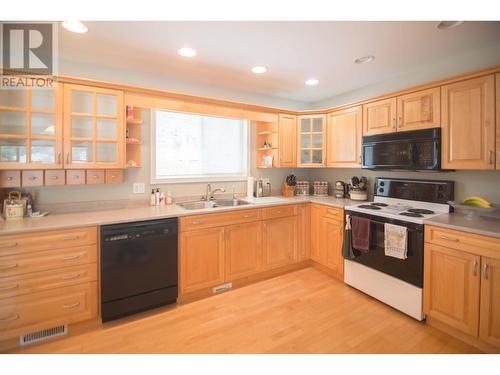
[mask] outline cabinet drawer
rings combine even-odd
[[[323,206],[323,216],[327,218],[339,221],[344,221],[344,210],[339,208],[334,208],[325,206],[324,208]]]
[[[67,185],[78,185],[85,184],[85,170],[66,170],[66,181]]]
[[[40,232],[25,234],[0,236],[0,261],[4,255],[16,254],[24,252],[28,252],[44,250],[48,250],[93,244],[97,243],[97,227],[86,227],[84,228],[71,229],[58,231]]]
[[[87,170],[86,173],[86,182],[88,185],[97,184],[104,184],[105,182],[105,170]]]
[[[489,256],[493,254],[490,253],[496,252],[496,257],[500,259],[500,239],[448,229],[427,225],[425,227],[425,242],[465,251],[476,254]]]
[[[254,221],[261,219],[261,213],[259,209],[249,209],[247,210],[240,210],[232,212],[210,214],[189,216],[180,218],[180,230],[185,231],[205,228],[222,226]]]
[[[122,184],[123,182],[123,170],[119,169],[113,169],[111,170],[106,170],[105,173],[105,183],[108,184]]]
[[[263,209],[263,218],[266,219],[276,218],[297,215],[297,206],[295,205],[285,205],[281,206],[278,206],[266,208]]]
[[[80,247],[47,251],[32,253],[25,253],[2,256],[0,258],[0,278],[9,277],[34,272],[63,268],[70,266],[87,264],[96,262],[97,256],[97,245],[89,245]]]
[[[45,185],[48,186],[58,186],[65,185],[65,171],[63,170],[46,170],[45,173]]]
[[[43,170],[39,170],[37,171],[23,171],[22,174],[22,186],[25,187],[43,186],[44,182],[44,175]]]
[[[21,186],[21,171],[0,171],[0,188],[17,187]]]
[[[88,282],[97,281],[97,264],[93,263],[80,266],[67,267],[59,270],[53,270],[41,272],[36,272],[28,274],[4,278],[0,278],[0,299],[28,294],[56,288],[69,286]]]
[[[91,282],[63,288],[59,288],[38,293],[5,299],[0,302],[0,336],[3,338],[8,338],[61,324],[69,324],[90,319],[97,316],[97,282]]]

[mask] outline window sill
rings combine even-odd
[[[176,177],[160,179],[151,179],[151,185],[168,184],[172,184],[195,183],[207,183],[220,182],[245,181],[247,180],[247,176],[236,175],[238,176],[212,176],[181,178],[183,177]]]

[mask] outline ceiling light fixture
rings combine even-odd
[[[252,68],[251,71],[256,74],[262,74],[266,72],[267,70],[267,68],[263,66],[256,66]]]
[[[72,21],[64,21],[62,22],[62,26],[66,29],[72,32],[79,33],[85,33],[88,31],[88,27],[81,22],[79,21],[74,20]]]
[[[318,84],[319,82],[319,80],[317,79],[311,78],[313,79],[309,79],[305,81],[305,84],[309,86],[313,86]]]
[[[441,30],[445,30],[453,28],[458,26],[465,22],[463,21],[440,21],[436,26],[437,29]]]
[[[188,57],[192,57],[196,56],[197,52],[193,49],[188,47],[183,47],[178,50],[178,52],[181,56]]]
[[[354,60],[354,61],[356,64],[360,64],[372,62],[375,58],[373,55],[367,55],[365,56],[359,57]]]

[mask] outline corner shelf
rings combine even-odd
[[[127,137],[125,142],[126,144],[126,168],[141,168],[141,161],[142,129],[143,120],[142,111],[143,109],[139,107],[135,107],[130,105],[126,105],[126,123],[127,127],[126,130]],[[135,165],[128,165],[129,160],[135,162]]]

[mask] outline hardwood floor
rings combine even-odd
[[[370,297],[312,268],[307,268],[213,297],[188,304],[164,309],[106,324],[94,331],[19,350],[20,353],[479,353],[477,349],[422,323],[418,322]]]

